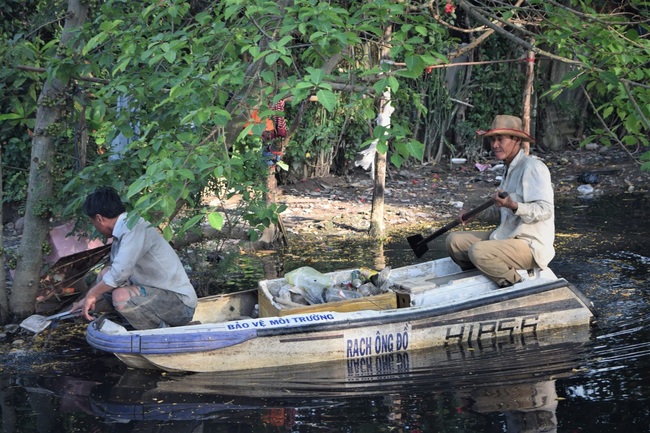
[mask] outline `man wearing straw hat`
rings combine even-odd
[[[522,277],[518,270],[530,270],[536,268],[546,268],[554,256],[554,196],[550,173],[547,166],[541,161],[528,155],[523,146],[523,142],[534,142],[533,138],[522,130],[522,122],[519,117],[508,115],[497,115],[489,131],[477,131],[478,134],[491,139],[491,146],[496,158],[504,162],[506,167],[506,172],[495,196],[495,204],[481,215],[481,219],[499,221],[498,227],[492,231],[464,231],[451,233],[446,240],[447,250],[450,256],[463,270],[478,269],[502,287],[508,287],[521,281]],[[505,199],[498,196],[501,190],[509,193]],[[461,212],[458,217],[462,224],[466,223]]]

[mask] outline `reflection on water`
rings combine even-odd
[[[590,351],[589,330],[585,328],[567,334],[555,333],[501,341],[489,341],[478,348],[463,344],[441,349],[375,356],[344,362],[330,362],[292,368],[255,370],[230,374],[211,374],[172,375],[154,371],[146,372],[131,370],[103,378],[78,376],[34,377],[21,385],[29,401],[60,401],[59,409],[48,404],[36,412],[44,419],[52,420],[52,413],[68,411],[74,412],[77,431],[93,418],[100,419],[107,428],[93,431],[112,431],[107,427],[130,425],[139,432],[156,431],[161,422],[178,432],[217,431],[219,425],[249,426],[252,432],[255,426],[272,426],[293,431],[298,428],[319,427],[313,431],[343,431],[343,426],[351,426],[355,430],[368,424],[405,430],[436,431],[442,427],[463,432],[486,416],[503,416],[509,431],[557,431],[557,380],[572,376]]]
[[[0,375],[0,408],[5,432],[121,432],[125,431],[222,432],[435,432],[450,431],[473,432],[646,432],[650,419],[650,326],[650,288],[647,281],[650,262],[649,234],[645,217],[650,209],[646,196],[626,195],[619,197],[558,203],[557,217],[557,255],[552,264],[556,273],[577,285],[594,303],[598,314],[596,326],[590,333],[576,334],[559,333],[521,341],[491,341],[481,346],[461,346],[339,363],[228,375],[205,374],[177,375],[127,370],[111,358],[41,375]],[[396,267],[417,263],[405,238],[410,232],[379,247],[370,241],[329,241],[322,245],[295,245],[277,254],[246,260],[253,272],[243,272],[246,287],[261,269],[283,271],[309,264],[323,271],[361,266]],[[443,239],[437,239],[421,261],[444,256]]]

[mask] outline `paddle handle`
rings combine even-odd
[[[45,320],[51,320],[62,319],[79,315],[82,312],[80,311],[71,312],[69,309],[68,311],[59,312],[59,313],[46,317]]]
[[[463,215],[463,220],[467,221],[488,208],[495,203],[494,197],[479,206],[469,211]],[[504,191],[499,193],[499,197],[503,199],[508,198],[508,193]]]
[[[457,218],[455,220],[447,224],[434,232],[426,238],[418,243],[425,245],[439,236],[455,227],[461,223]],[[491,197],[491,199],[487,201],[463,215],[463,219],[467,220],[472,218],[478,214],[485,210],[491,206],[495,203],[495,199]],[[508,192],[503,191],[499,193],[499,198],[505,198],[508,196]]]

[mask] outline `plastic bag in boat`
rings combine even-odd
[[[325,275],[310,267],[304,266],[296,269],[285,274],[286,281],[290,284],[301,289],[304,297],[310,304],[318,304],[325,303],[324,291],[332,285],[332,280],[329,276]]]
[[[338,288],[327,288],[324,295],[325,302],[333,302],[360,298],[364,296],[357,291],[349,290]]]

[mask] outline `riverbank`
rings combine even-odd
[[[455,218],[461,208],[469,209],[488,199],[496,191],[502,171],[497,160],[481,164],[467,162],[463,164],[452,164],[446,163],[412,166],[399,169],[392,168],[387,175],[386,182],[384,219],[386,227],[393,230],[420,224],[434,224]],[[281,187],[278,201],[286,204],[288,208],[282,215],[282,220],[288,235],[349,236],[365,232],[369,229],[373,188],[373,183],[369,172],[358,169],[345,176],[331,176],[315,179],[297,180]],[[647,192],[650,184],[650,172],[641,171],[640,165],[626,150],[615,148],[598,148],[591,150],[582,148],[567,152],[533,155],[545,162],[550,169],[557,197],[594,195]]]

